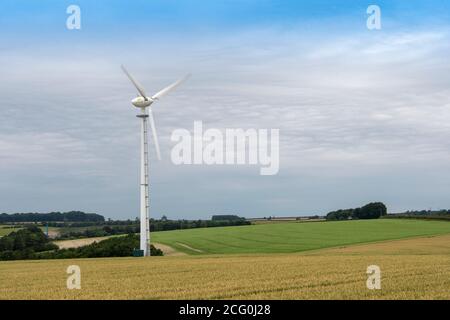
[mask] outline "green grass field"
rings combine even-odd
[[[285,223],[267,224],[233,227],[195,229],[159,232],[152,233],[152,242],[161,243],[188,254],[221,254],[264,253],[288,253],[347,245],[422,236],[445,234],[450,234],[450,223],[437,221],[403,220],[368,220],[333,222],[303,223]]]

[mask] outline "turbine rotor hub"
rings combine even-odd
[[[138,108],[145,108],[150,106],[154,101],[154,100],[148,97],[146,98],[139,96],[131,101],[134,106]]]

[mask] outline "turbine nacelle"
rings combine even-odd
[[[142,109],[150,106],[154,101],[152,98],[147,97],[145,98],[141,96],[135,98],[131,101],[134,106]]]

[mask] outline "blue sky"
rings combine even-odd
[[[449,208],[450,148],[450,68],[448,61],[450,50],[450,3],[446,1],[245,1],[2,1],[0,5],[0,135],[0,212],[58,211],[81,210],[100,213],[113,218],[135,218],[138,214],[139,125],[129,101],[137,94],[119,69],[123,62],[149,91],[156,91],[189,71],[194,77],[154,108],[164,161],[152,160],[152,216],[165,214],[172,218],[206,218],[215,213],[234,213],[249,217],[321,214],[337,208],[356,207],[371,201],[384,201],[391,211]],[[280,174],[270,177],[260,177],[258,168],[247,166],[174,166],[170,161],[170,133],[179,128],[191,129],[195,120],[201,120],[208,128],[280,128]],[[380,5],[382,12],[382,30],[370,32],[366,27],[366,8],[372,4]],[[66,7],[74,3],[81,7],[81,30],[66,30]]]
[[[383,16],[392,26],[406,28],[431,25],[448,24],[450,13],[450,4],[444,0],[424,1],[420,0],[354,1],[325,0],[307,1],[279,0],[216,0],[212,1],[190,0],[160,0],[148,1],[144,0],[127,2],[119,0],[105,1],[70,1],[48,0],[38,1],[6,0],[2,2],[0,15],[3,32],[7,34],[27,34],[45,37],[57,34],[64,35],[67,31],[64,24],[65,18],[65,9],[71,4],[79,5],[83,12],[84,35],[92,37],[108,35],[115,38],[117,33],[131,35],[131,33],[152,32],[173,33],[202,31],[229,32],[237,29],[276,25],[287,27],[298,25],[327,23],[322,29],[333,31],[330,27],[361,29],[366,25],[360,21],[365,19],[365,9],[373,3],[383,8]]]

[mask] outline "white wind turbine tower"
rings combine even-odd
[[[149,118],[158,160],[161,160],[160,150],[155,125],[151,107],[150,107],[154,102],[174,89],[188,78],[191,75],[188,75],[167,87],[150,97],[148,97],[143,88],[122,64],[121,68],[134,85],[139,93],[138,97],[131,101],[134,106],[141,109],[141,113],[136,116],[142,120],[141,129],[141,163],[140,186],[140,248],[143,252],[143,256],[150,256],[150,235],[149,212],[149,172],[148,149],[148,129],[147,120]]]

